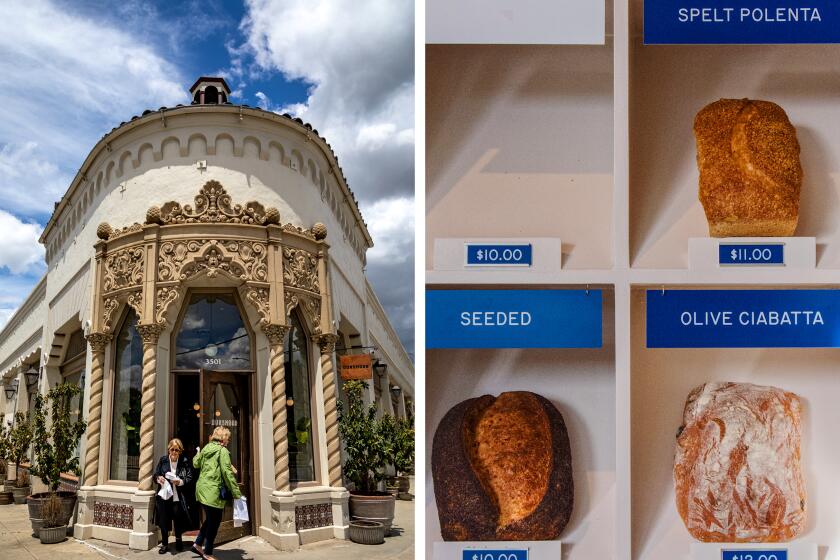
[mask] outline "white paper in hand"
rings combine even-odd
[[[235,499],[233,505],[234,514],[233,519],[234,523],[234,527],[241,527],[244,523],[249,521],[249,517],[247,505],[245,496],[240,498]]]
[[[172,488],[169,481],[165,481],[158,493],[158,495],[164,500],[169,499],[173,494]]]

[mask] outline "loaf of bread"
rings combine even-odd
[[[693,390],[688,397],[684,412],[684,423],[678,434],[674,472],[677,509],[691,535],[702,542],[759,543],[785,542],[795,538],[803,529],[806,519],[806,497],[800,462],[800,401],[797,395],[777,388],[741,383],[707,383]]]
[[[694,125],[699,173],[699,198],[705,212],[712,237],[792,236],[797,226],[803,172],[800,162],[800,149],[795,130],[783,109],[775,103],[743,99],[723,99],[705,106],[696,116]]]
[[[432,453],[432,471],[435,496],[443,539],[449,541],[520,540],[550,540],[558,538],[570,518],[573,504],[573,487],[570,444],[562,415],[546,398],[530,392],[506,392],[497,398],[487,395],[459,403],[446,414],[435,432]]]

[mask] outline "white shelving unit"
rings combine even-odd
[[[614,445],[614,454],[591,468],[611,469],[610,488],[598,502],[576,503],[575,519],[583,520],[563,535],[565,560],[600,558],[664,560],[689,559],[691,538],[675,510],[672,478],[674,439],[688,391],[704,381],[733,380],[781,386],[802,396],[805,403],[803,461],[810,499],[809,520],[801,541],[818,543],[820,560],[840,560],[840,481],[840,448],[832,440],[838,422],[840,349],[656,350],[645,348],[645,288],[840,288],[840,126],[840,45],[714,46],[643,46],[641,0],[607,3],[608,39],[606,46],[470,46],[436,45],[427,47],[427,170],[426,279],[428,288],[476,287],[545,288],[600,287],[610,294],[608,312],[613,314],[602,353],[560,350],[432,350],[427,352],[427,451],[441,415],[455,402],[487,392],[496,394],[514,387],[544,393],[573,418],[573,451],[588,461],[606,445]],[[817,270],[740,268],[688,271],[688,239],[709,234],[698,195],[692,118],[701,107],[722,97],[747,97],[777,101],[797,128],[805,176],[797,235],[817,238]],[[434,239],[440,237],[558,237],[563,240],[563,271],[536,275],[524,270],[432,271]],[[430,478],[426,489],[426,548],[440,538]],[[614,405],[609,416],[601,408],[585,411],[586,396],[595,394]]]

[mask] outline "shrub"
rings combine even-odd
[[[54,492],[59,488],[61,472],[80,474],[79,461],[76,452],[79,441],[86,428],[86,421],[79,419],[73,423],[71,413],[71,400],[82,391],[78,386],[68,383],[62,383],[51,389],[45,398],[40,394],[36,395],[34,416],[35,460],[31,472],[37,476]],[[46,410],[49,404],[49,418]]]
[[[29,413],[17,412],[14,417],[14,423],[9,433],[8,458],[14,462],[16,466],[16,475],[19,471],[19,466],[26,454],[32,442],[33,435],[32,426],[28,414]]]
[[[349,402],[346,411],[342,402],[338,401],[339,432],[344,443],[347,456],[344,466],[344,473],[349,480],[354,483],[356,491],[366,494],[376,493],[378,483],[385,478],[384,469],[387,463],[390,442],[387,436],[389,426],[376,418],[376,405],[364,406],[362,395],[368,384],[362,381],[348,381],[343,385]]]
[[[64,525],[64,519],[62,501],[57,494],[51,493],[42,506],[41,513],[43,521],[43,528],[49,528],[60,527]]]

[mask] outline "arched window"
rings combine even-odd
[[[202,368],[209,370],[251,370],[251,349],[250,338],[233,294],[223,294],[193,293],[190,299],[189,306],[184,315],[176,339],[175,369],[196,370]]]
[[[292,483],[315,481],[315,476],[310,373],[309,339],[297,314],[293,313],[291,317],[291,327],[285,349],[285,371],[288,439],[289,443],[289,459],[290,479]]]
[[[110,467],[110,479],[117,480],[138,481],[140,446],[140,423],[142,376],[142,340],[136,330],[137,317],[134,311],[130,310],[122,324],[115,342],[114,383],[111,430]]]

